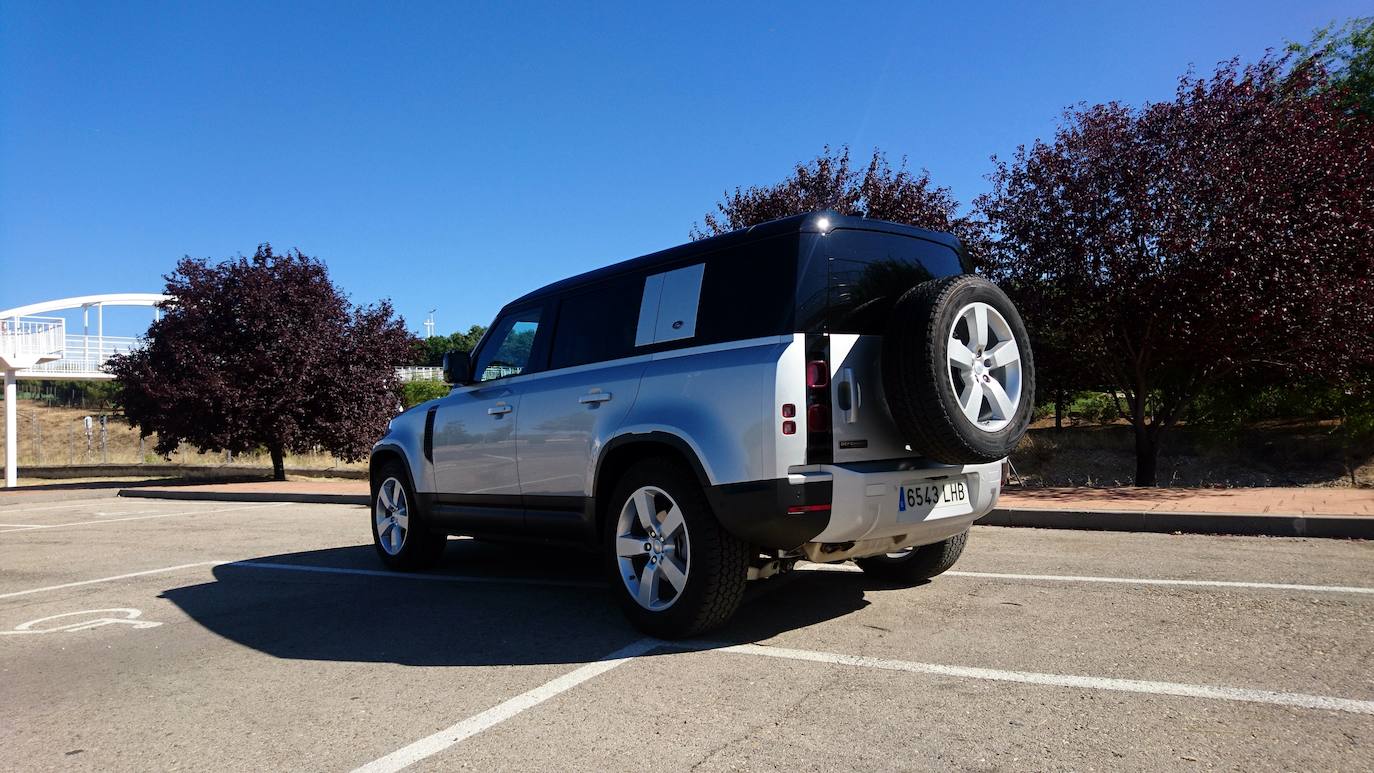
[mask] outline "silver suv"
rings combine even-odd
[[[1033,409],[1033,365],[1026,333],[1016,309],[994,285],[974,275],[959,242],[947,234],[818,211],[768,223],[626,261],[546,286],[507,304],[472,353],[451,352],[444,367],[452,393],[398,415],[371,454],[372,526],[377,553],[388,567],[413,571],[436,563],[450,534],[586,546],[598,550],[628,618],[645,631],[661,637],[691,636],[726,622],[741,601],[746,582],[789,569],[795,561],[854,562],[885,583],[914,584],[947,570],[961,554],[970,525],[994,506],[1001,486],[1002,461],[1025,431]]]

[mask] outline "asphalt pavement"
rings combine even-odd
[[[6,769],[123,770],[178,769],[436,770],[783,769],[1143,770],[1147,769],[1364,770],[1374,769],[1374,543],[1346,540],[1123,533],[976,527],[956,571],[914,589],[884,588],[850,566],[810,567],[753,585],[735,622],[704,640],[670,644],[646,639],[623,622],[589,556],[554,550],[451,540],[443,568],[421,576],[384,573],[371,549],[365,508],[345,505],[99,499],[0,503],[0,745]]]

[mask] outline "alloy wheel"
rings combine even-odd
[[[1021,355],[1010,326],[1000,312],[987,303],[975,302],[960,309],[948,334],[947,357],[951,384],[964,417],[978,429],[989,433],[1003,430],[1015,416],[1021,400]]]
[[[374,507],[374,520],[377,537],[382,549],[389,555],[397,555],[403,549],[409,528],[408,505],[404,485],[394,477],[388,477],[379,487]]]
[[[662,489],[652,486],[645,486],[634,491],[621,508],[617,522],[615,546],[620,577],[631,596],[644,609],[657,612],[671,607],[681,596],[686,584],[691,564],[687,527],[677,503]]]

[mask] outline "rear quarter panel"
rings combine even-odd
[[[796,380],[800,386],[800,348],[791,335],[696,347],[659,353],[646,366],[637,398],[618,435],[666,432],[681,438],[694,450],[712,485],[785,477],[787,464],[800,462],[780,458],[780,422],[774,402],[779,380],[779,363],[786,358],[798,359]],[[789,444],[801,443],[798,458],[804,458],[804,430],[788,438]]]

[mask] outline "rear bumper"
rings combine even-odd
[[[941,465],[920,460],[887,461],[819,466],[812,475],[826,475],[832,480],[832,509],[826,527],[809,541],[817,543],[839,543],[879,541],[891,547],[930,544],[941,541],[961,532],[994,507],[1000,492],[1001,463],[959,466]],[[966,484],[967,500],[939,506],[927,512],[899,507],[898,486],[918,486],[960,480]]]
[[[788,550],[810,545],[852,543],[872,543],[836,551],[833,560],[881,552],[905,546],[936,543],[961,532],[993,508],[1000,492],[1001,462],[964,466],[941,465],[919,460],[892,460],[884,461],[797,467],[787,478],[707,487],[707,498],[721,524],[733,534],[760,548]],[[898,509],[898,487],[962,479],[969,494],[966,501],[923,513]]]
[[[826,528],[830,515],[829,508],[832,498],[832,483],[828,476],[789,475],[788,478],[711,486],[706,489],[707,497],[718,519],[726,529],[736,536],[760,548],[791,550],[809,541]]]

